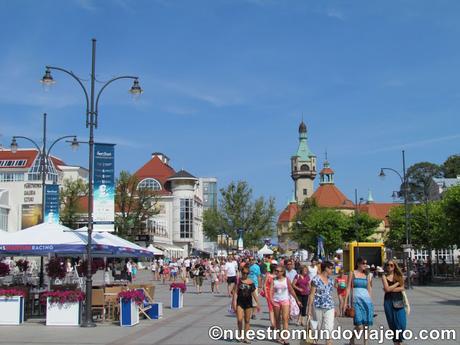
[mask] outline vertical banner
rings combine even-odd
[[[56,184],[49,184],[45,186],[45,209],[44,222],[50,224],[59,224],[59,210],[60,206],[59,199],[59,186]]]
[[[94,231],[114,231],[115,203],[115,186],[114,163],[114,144],[106,144],[96,143],[94,149],[94,160],[93,179],[94,183],[93,200],[93,227]]]
[[[241,251],[244,249],[243,238],[243,234],[244,230],[242,229],[238,229],[238,235],[239,233],[238,239],[238,243],[237,241],[238,246],[238,250]]]

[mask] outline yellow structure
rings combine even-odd
[[[343,266],[344,272],[349,272],[355,268],[355,262],[358,257],[363,257],[367,261],[368,265],[374,265],[375,267],[379,266],[382,267],[385,261],[385,251],[383,242],[355,242],[346,243],[343,252]]]

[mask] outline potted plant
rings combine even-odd
[[[68,290],[61,291],[51,291],[42,293],[40,297],[41,304],[46,304],[46,325],[59,326],[79,326],[81,319],[81,302],[85,299],[85,295],[82,291]]]
[[[22,275],[23,284],[27,284],[27,276],[26,276],[28,268],[29,268],[29,261],[24,259],[19,259],[19,260],[15,262],[17,268]]]
[[[186,291],[186,284],[182,282],[176,282],[178,283],[174,283],[170,284],[170,297],[171,309],[179,309],[183,308],[183,295]]]
[[[64,260],[61,258],[51,258],[46,266],[46,271],[49,277],[53,282],[57,279],[58,279],[62,280],[66,275],[66,269]]]
[[[118,298],[120,305],[120,326],[125,327],[131,326],[135,325],[139,323],[139,305],[143,305],[145,297],[141,291],[137,290],[128,290],[126,291],[122,291],[118,294]]]
[[[24,323],[24,301],[25,293],[23,290],[15,289],[0,289],[0,325],[18,325]]]

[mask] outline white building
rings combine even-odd
[[[200,179],[183,170],[177,172],[169,165],[170,159],[163,153],[155,152],[147,163],[134,173],[140,181],[139,186],[150,188],[158,193],[159,197],[158,202],[159,213],[152,217],[147,222],[146,229],[142,230],[143,234],[148,235],[148,242],[152,242],[156,246],[167,251],[168,255],[175,257],[189,255],[194,249],[202,251],[204,247],[203,224],[203,192],[202,184],[199,183]]]
[[[42,181],[40,171],[40,156],[37,149],[19,149],[15,154],[9,149],[0,148],[0,229],[12,232],[40,223],[41,217],[42,191]],[[61,186],[63,179],[88,178],[88,170],[77,166],[69,166],[57,157],[51,156],[47,164],[47,170],[46,183],[51,184],[56,183]]]

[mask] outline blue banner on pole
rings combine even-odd
[[[323,259],[325,257],[324,242],[324,237],[320,236],[318,236],[317,239],[317,256],[319,259]]]
[[[115,184],[114,161],[114,144],[106,144],[96,143],[94,150],[94,172],[93,179],[94,183],[93,204],[93,222],[95,231],[113,231],[114,226],[115,208]]]
[[[59,210],[60,206],[59,197],[59,186],[56,184],[49,184],[45,186],[45,207],[44,222],[50,224],[59,224]]]

